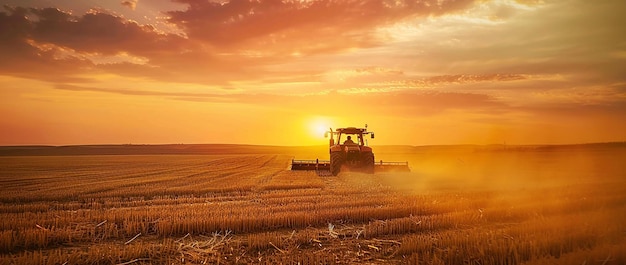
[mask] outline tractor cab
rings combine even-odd
[[[350,147],[357,146],[355,147],[367,146],[367,141],[364,137],[369,134],[374,139],[374,132],[367,132],[367,128],[361,128],[349,127],[347,128],[339,128],[334,131],[330,130],[325,133],[326,138],[330,133],[330,137],[329,146],[332,147],[338,145],[342,147]]]

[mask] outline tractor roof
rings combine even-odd
[[[346,134],[356,134],[365,133],[366,131],[366,129],[364,128],[346,127],[348,128],[338,128],[337,127],[336,132],[340,132]]]

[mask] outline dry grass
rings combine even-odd
[[[626,169],[623,164],[624,149],[610,152],[564,153],[518,152],[502,153],[413,153],[404,155],[413,167],[414,173],[365,175],[357,173],[343,173],[336,177],[321,177],[312,172],[292,172],[287,170],[291,157],[284,155],[232,155],[0,157],[0,264],[233,264],[297,264],[360,263],[389,264],[624,264],[626,259]]]

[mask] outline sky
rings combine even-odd
[[[28,145],[218,143],[269,145],[326,145],[323,132],[329,128],[366,126],[377,134],[371,145],[512,144],[560,144],[626,141],[626,7],[624,0],[170,0],[82,0],[0,0],[0,145]]]

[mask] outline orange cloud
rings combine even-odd
[[[460,10],[471,4],[471,0],[404,2],[389,5],[384,1],[334,1],[321,0],[308,2],[294,1],[233,1],[218,3],[211,1],[176,1],[190,6],[185,11],[168,11],[169,22],[183,29],[186,37],[160,31],[150,25],[142,25],[118,15],[96,10],[77,16],[56,8],[43,8],[5,7],[6,12],[0,12],[2,43],[0,54],[9,58],[0,63],[0,71],[14,75],[47,80],[61,80],[84,73],[110,72],[123,75],[144,76],[158,80],[225,83],[229,80],[245,78],[250,79],[268,75],[259,66],[278,61],[290,60],[293,53],[301,55],[333,52],[341,50],[383,45],[383,40],[375,33],[376,28],[404,19],[417,16],[439,15]],[[136,57],[148,63],[142,65],[132,61],[103,64],[90,59],[95,56],[113,57],[123,53]],[[207,78],[206,71],[215,72],[220,78]],[[122,1],[124,5],[133,6],[137,1]]]
[[[358,0],[336,1],[326,0],[304,1],[253,1],[249,0],[216,2],[212,1],[174,0],[189,5],[186,10],[166,12],[170,17],[168,21],[182,27],[190,38],[205,41],[213,46],[226,49],[248,49],[274,53],[287,53],[296,52],[303,54],[337,51],[352,48],[380,45],[384,40],[375,35],[374,29],[408,18],[418,16],[435,16],[457,11],[469,6],[474,0],[447,0],[397,1],[393,3],[381,0]]]
[[[131,10],[135,10],[135,9],[137,5],[138,0],[125,0],[121,2],[122,5],[127,7],[131,9]]]

